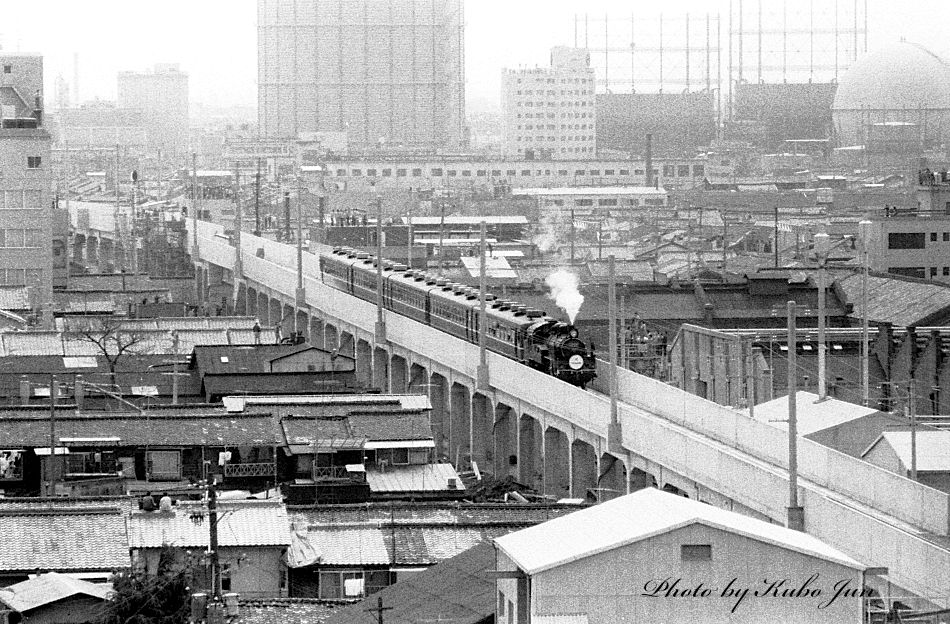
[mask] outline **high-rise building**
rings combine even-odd
[[[458,149],[464,144],[464,73],[463,0],[258,0],[258,103],[259,125],[262,136],[290,138],[317,131],[346,132],[350,148],[397,147],[424,149]]]
[[[156,64],[153,69],[145,72],[122,72],[118,73],[117,109],[135,109],[141,112],[146,122],[148,147],[153,150],[159,150],[168,155],[180,155],[189,152],[189,133],[188,74],[181,71],[177,64]]]
[[[529,160],[561,159],[565,160],[592,159],[596,157],[596,116],[594,71],[590,66],[590,55],[586,49],[556,47],[551,50],[551,68],[503,70],[502,81],[502,92],[505,122],[505,150],[508,157]]]
[[[49,322],[52,294],[52,226],[53,210],[50,195],[50,135],[44,127],[43,82],[43,58],[38,55],[0,55],[0,287],[24,287],[28,289],[32,307],[46,311],[45,318]]]

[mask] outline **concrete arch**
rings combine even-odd
[[[480,470],[492,470],[494,458],[494,448],[492,431],[494,423],[494,412],[490,398],[483,393],[475,393],[472,398],[471,443],[471,452],[472,458],[477,464]]]
[[[518,456],[519,462],[519,481],[535,490],[539,491],[543,490],[544,462],[543,438],[540,421],[526,414],[522,414],[519,420]]]
[[[575,498],[588,498],[588,491],[597,486],[598,468],[598,458],[593,446],[581,440],[574,440],[571,445],[572,471],[571,495]]]
[[[356,364],[356,377],[358,382],[365,387],[371,387],[373,380],[372,364],[373,356],[373,348],[371,344],[364,340],[358,340],[356,344],[355,354]]]
[[[372,385],[383,393],[387,393],[391,392],[391,388],[389,374],[389,353],[384,347],[374,347],[373,352],[373,364]]]
[[[545,464],[544,493],[560,498],[571,497],[571,458],[569,441],[565,433],[554,427],[548,427],[544,433]]]
[[[281,304],[280,311],[280,317],[281,335],[285,338],[291,335],[295,329],[296,319],[295,315],[296,311],[294,307],[288,304]]]
[[[247,297],[247,306],[246,315],[253,317],[258,317],[258,290],[248,286],[246,295]]]
[[[426,393],[428,388],[428,373],[424,366],[417,364],[412,364],[409,368],[407,383],[407,392],[411,394],[422,393]]]
[[[632,467],[629,472],[628,479],[628,492],[634,492],[646,488],[653,487],[657,487],[657,481],[655,476],[636,467]]]
[[[449,457],[449,440],[451,425],[449,416],[449,407],[448,403],[450,394],[448,390],[448,380],[439,373],[433,373],[430,378],[428,388],[430,400],[432,407],[432,428],[437,450],[440,457]]]
[[[494,449],[493,473],[496,477],[501,478],[508,476],[518,479],[518,416],[512,407],[500,402],[495,406],[493,427]]]
[[[471,451],[471,420],[472,408],[471,393],[467,386],[457,383],[453,383],[451,388],[450,403],[450,412],[449,453],[450,459],[458,470],[467,470]]]
[[[308,336],[310,344],[322,348],[326,348],[325,341],[324,324],[323,320],[311,315],[308,330]]]
[[[354,334],[341,329],[336,328],[332,325],[328,325],[327,344],[336,344],[340,353],[349,357],[356,358],[356,339]],[[335,339],[332,337],[336,335]]]
[[[408,364],[405,358],[395,354],[391,356],[389,364],[390,376],[390,391],[393,393],[406,393],[408,384]]]
[[[273,326],[281,326],[282,307],[279,301],[280,300],[268,298],[268,325]]]
[[[672,493],[686,498],[690,498],[689,494],[685,491],[674,485],[670,483],[667,483],[662,486],[662,491]]]
[[[305,309],[297,308],[295,315],[294,331],[303,334],[305,338],[309,341],[310,336],[309,331],[309,315]]]
[[[235,296],[233,302],[233,315],[246,316],[248,313],[248,290],[246,282],[241,281],[234,284],[235,291]]]
[[[598,502],[603,502],[627,494],[627,484],[628,480],[626,464],[621,458],[609,453],[605,453],[600,456],[599,473],[596,489],[598,496]]]

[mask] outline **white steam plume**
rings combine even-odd
[[[550,290],[549,297],[561,308],[567,313],[572,325],[584,301],[584,296],[580,294],[578,289],[579,283],[576,275],[564,269],[560,269],[554,273],[548,276],[545,281]]]
[[[559,211],[543,212],[537,224],[534,236],[532,237],[532,241],[541,253],[548,253],[556,250],[559,243],[559,234],[562,223],[561,215]]]

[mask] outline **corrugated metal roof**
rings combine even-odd
[[[49,572],[28,580],[0,589],[0,601],[5,603],[17,612],[23,613],[54,602],[76,595],[88,596],[102,600],[106,600],[112,593],[111,585],[97,584],[86,581],[55,572]]]
[[[392,547],[385,537],[383,530],[367,528],[349,528],[327,529],[307,533],[305,540],[312,546],[321,565],[344,565],[348,566],[387,565],[392,563]],[[288,562],[293,568],[294,562]],[[295,533],[294,539],[299,539]]]
[[[386,472],[380,472],[376,467],[367,467],[366,478],[372,492],[377,493],[453,491],[461,491],[465,489],[452,465],[447,463],[387,467]],[[455,487],[450,487],[448,482],[454,478]]]
[[[681,527],[699,523],[759,541],[837,563],[853,569],[865,569],[863,565],[814,537],[806,534],[652,488],[648,488],[496,539],[495,543],[526,573],[532,574],[674,530]]]
[[[0,571],[33,571],[40,569],[59,571],[82,570],[106,570],[128,567],[130,563],[125,518],[115,509],[75,509],[68,511],[61,509],[40,510],[36,509],[6,510],[0,513],[0,535],[4,536],[3,546],[0,550]]]
[[[291,542],[289,521],[285,507],[281,503],[254,501],[218,501],[218,544],[223,547],[258,546],[289,546]],[[203,503],[180,502],[172,513],[164,512],[134,512],[129,518],[129,548],[159,548],[166,544],[183,547],[206,547],[209,542],[207,507]],[[202,514],[203,521],[197,524],[192,519],[192,514]]]

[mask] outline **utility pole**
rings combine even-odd
[[[779,267],[779,233],[778,218],[779,210],[777,204],[774,208],[774,243],[773,247],[774,255],[774,267],[777,268]]]
[[[54,375],[50,375],[50,456],[48,474],[47,496],[55,496],[55,486],[58,474],[58,469],[56,453],[56,414],[55,407],[57,391],[56,379]]]
[[[260,197],[261,159],[257,158],[257,167],[255,189],[255,224],[254,235],[259,237],[261,235],[260,220]]]
[[[907,406],[911,427],[911,478],[916,481],[917,479],[917,425],[916,402],[916,380],[912,378],[909,381]]]
[[[306,300],[306,294],[304,289],[303,274],[303,253],[302,222],[303,218],[302,209],[302,193],[300,163],[298,161],[296,174],[297,200],[296,255],[297,269],[297,287],[295,295],[294,330],[298,336],[303,332],[298,325],[298,311],[304,307]]]
[[[870,228],[872,223],[866,219],[859,222],[859,236],[861,240],[862,270],[862,362],[861,366],[862,376],[862,391],[863,405],[867,407],[870,403],[869,388],[869,350],[868,291],[869,269],[869,242]]]
[[[440,278],[442,276],[443,268],[444,237],[445,221],[445,201],[444,197],[440,197],[439,202],[441,210],[441,214],[439,234],[439,247],[438,256],[437,273]]]
[[[819,402],[827,399],[827,381],[826,360],[827,352],[825,331],[826,321],[826,265],[830,240],[827,233],[817,233],[814,238],[814,246],[818,262],[818,388]]]
[[[192,260],[194,264],[195,292],[196,298],[195,303],[200,307],[201,301],[200,272],[198,264],[199,260],[198,229],[197,217],[198,215],[198,189],[197,166],[197,155],[194,151],[192,154],[192,174],[193,178],[192,195],[192,228],[193,232],[192,253]]]
[[[218,550],[218,525],[216,493],[214,478],[212,473],[208,482],[208,498],[209,534],[210,559],[212,571],[212,578],[213,598],[216,602],[220,602],[222,595],[222,584],[219,553]]]
[[[804,509],[799,506],[798,497],[797,436],[797,362],[796,305],[794,301],[787,301],[788,327],[788,360],[787,364],[788,394],[788,428],[789,500],[787,524],[788,528],[804,532]]]
[[[178,384],[178,361],[179,339],[178,330],[172,330],[173,348],[173,368],[172,391],[172,404],[177,406],[178,402],[179,387]]]
[[[608,296],[609,338],[608,342],[610,355],[609,359],[610,377],[610,422],[608,430],[608,450],[618,453],[622,452],[622,437],[618,413],[618,394],[619,390],[618,361],[616,293],[615,256],[611,253],[608,258]]]
[[[575,261],[575,213],[574,208],[571,208],[570,213],[570,260],[572,267]]]
[[[480,223],[480,266],[479,289],[480,308],[479,321],[479,363],[476,376],[478,389],[487,391],[489,387],[489,375],[486,350],[487,336],[487,319],[486,296],[487,285],[486,236],[486,223],[483,219]]]
[[[373,613],[376,618],[378,624],[384,624],[384,612],[393,609],[393,607],[383,607],[383,601],[382,597],[378,597],[377,601],[377,605],[375,608],[371,608],[365,609],[366,612]]]
[[[413,237],[412,217],[411,214],[412,197],[410,197],[410,207],[407,213],[407,266],[411,271],[412,267],[412,259]]]
[[[375,339],[377,344],[382,344],[386,342],[386,329],[383,310],[383,256],[382,233],[382,218],[383,212],[382,207],[383,203],[381,197],[378,193],[375,200],[377,211],[376,238],[377,248],[377,291],[376,295],[377,311],[377,317],[375,329]]]

